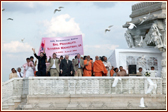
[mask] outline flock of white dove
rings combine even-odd
[[[138,25],[141,25],[143,23],[149,18],[150,14],[150,12],[147,16],[143,17],[143,18],[140,24]],[[128,23],[129,25],[128,29],[132,29],[131,30],[137,27],[136,26],[136,25],[132,23]],[[59,8],[54,10],[54,14],[58,11],[59,12],[62,10],[60,9],[65,7],[59,6],[61,7],[57,7]],[[105,34],[106,32],[112,30],[110,28],[114,26],[112,25],[109,26],[109,27],[105,29]],[[141,45],[143,42],[143,36],[141,36],[141,39],[139,44],[138,45],[138,46],[142,46]],[[8,20],[12,20],[13,22],[13,19],[11,18],[6,19]],[[20,40],[22,41],[23,42],[25,38],[24,38]],[[2,11],[4,11],[6,10],[2,8]]]
[[[133,29],[138,27],[136,25],[132,23],[128,23],[129,25],[128,29],[132,30]],[[141,23],[139,25],[143,24],[145,21],[149,19],[150,14],[150,12],[147,16],[143,17]],[[138,44],[139,47],[142,46],[143,42],[143,36],[141,36],[141,39],[139,43]],[[108,31],[112,30],[110,28],[114,25],[110,25],[109,27],[105,29],[105,33]]]
[[[140,25],[146,21],[148,18],[149,20],[150,12],[147,16],[143,17],[141,23],[138,25]],[[136,26],[136,25],[132,23],[128,23],[129,25],[128,29],[132,29],[131,30],[137,27]],[[112,30],[110,28],[114,25],[110,25],[109,27],[105,29],[105,32]]]
[[[54,15],[58,10],[58,12],[62,10],[60,9],[65,7],[60,7],[62,6],[58,7],[59,8],[54,10]],[[6,20],[12,20],[13,22],[13,18],[9,18]],[[22,41],[23,42],[25,38],[24,38],[20,40]],[[4,7],[3,9],[2,7],[2,11],[5,11]]]
[[[156,90],[157,86],[157,84],[154,84],[152,80],[149,78],[147,78],[148,84],[149,82],[149,87],[146,92],[145,94],[149,94],[154,90]],[[121,78],[119,77],[114,77],[114,81],[112,85],[112,87],[116,87],[119,80],[121,81]],[[144,99],[143,96],[140,100],[140,104],[139,107],[143,107],[144,109],[145,105],[144,103]]]

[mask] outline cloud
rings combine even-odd
[[[52,6],[52,3],[50,2],[29,2],[26,4],[24,4],[31,8],[34,8],[40,6],[49,7],[47,6]]]
[[[110,56],[110,55],[114,49],[115,50],[118,46],[119,48],[119,45],[104,44],[103,44],[101,45],[85,45],[84,48],[84,54],[86,55],[90,55],[93,59],[96,55],[101,56],[108,56],[106,57]]]
[[[94,5],[99,8],[110,8],[115,6],[116,2],[93,2]]]
[[[18,41],[12,41],[9,43],[3,43],[2,46],[2,51],[12,53],[25,52],[30,52],[32,48],[31,45],[30,45],[27,43],[22,43]],[[9,58],[12,54],[8,54]]]
[[[70,17],[70,15],[66,14],[63,15],[57,16],[58,17],[53,17],[50,21],[46,20],[42,22],[42,23],[46,29],[44,32],[45,35],[49,37],[60,37],[69,36],[83,34],[84,37],[84,35],[81,31],[78,23],[75,22],[74,18]]]

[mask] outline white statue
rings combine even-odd
[[[154,42],[157,48],[163,47],[162,38],[161,39],[162,36],[160,32],[159,33],[159,29],[158,29],[156,24],[153,24],[151,28],[152,31],[150,43],[151,41]]]
[[[163,43],[162,39],[162,35],[159,30],[156,24],[154,23],[151,27],[148,33],[148,34],[145,35],[145,37],[144,41],[148,44],[153,43],[151,42],[155,43],[157,49],[158,48],[162,48],[164,46]]]
[[[125,36],[127,43],[129,47],[130,48],[134,47],[132,36],[127,32],[126,32],[124,36]]]

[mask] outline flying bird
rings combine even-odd
[[[112,85],[112,87],[116,87],[119,79],[121,82],[121,78],[119,77],[114,77],[114,81]]]
[[[107,28],[110,28],[114,25],[111,25]]]
[[[143,17],[143,19],[139,25],[140,25],[146,21],[148,18],[149,20],[150,12],[147,16]]]
[[[61,11],[61,9],[56,9],[55,8],[54,13],[56,13],[56,11]]]
[[[110,29],[105,29],[105,33],[108,31],[110,31]]]
[[[2,8],[2,11],[4,11],[6,10]]]
[[[7,20],[14,20],[12,18],[8,18]]]
[[[157,88],[157,84],[154,84],[152,80],[149,78],[147,78],[147,82],[148,81],[150,86],[149,87],[146,93],[146,94],[151,93],[151,91],[155,88],[156,89]]]
[[[65,7],[60,6],[59,9],[63,8]]]
[[[59,8],[54,10],[54,13],[56,13],[56,11],[61,11],[61,8],[65,8],[60,6]]]
[[[136,25],[132,23],[129,23],[129,25],[128,29],[134,29],[132,28],[136,27]]]
[[[110,25],[109,27],[105,29],[105,33],[108,31],[112,30],[110,28],[114,25]]]
[[[25,38],[24,38],[20,40],[22,41],[23,42]]]
[[[143,96],[140,100],[140,104],[139,107],[145,107],[144,103],[144,99]]]

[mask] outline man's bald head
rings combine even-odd
[[[95,60],[99,60],[99,57],[97,56],[95,56]]]
[[[65,59],[68,60],[69,59],[69,55],[65,55]]]
[[[87,58],[88,62],[90,60],[90,56],[88,54]]]

